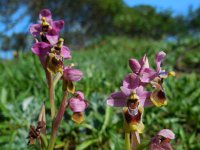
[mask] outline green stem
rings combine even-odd
[[[40,135],[42,144],[46,150],[48,143],[46,137],[44,134],[42,134]]]
[[[105,130],[109,122],[109,121],[111,110],[109,106],[106,106],[106,108],[105,119],[102,127],[100,131],[100,134],[102,134]]]
[[[130,133],[125,133],[125,150],[130,150]]]
[[[52,74],[47,70],[46,69],[46,74],[48,85],[49,96],[50,100],[51,114],[51,119],[53,120],[55,116],[55,110],[54,95],[54,87],[53,83]]]
[[[53,150],[55,142],[56,132],[58,131],[52,130],[50,139],[49,144],[47,150]]]

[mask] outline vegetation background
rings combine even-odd
[[[71,112],[67,109],[65,116],[58,134],[60,141],[56,140],[56,149],[74,149],[81,150],[83,149],[122,150],[124,146],[123,138],[123,120],[120,108],[110,108],[106,106],[106,99],[110,93],[118,90],[124,76],[131,71],[128,66],[128,59],[133,58],[140,59],[145,53],[149,58],[151,65],[155,67],[155,53],[161,50],[165,51],[167,55],[165,62],[163,63],[164,69],[176,71],[177,77],[167,79],[164,85],[168,99],[168,106],[160,108],[151,107],[146,109],[143,120],[145,125],[145,132],[142,136],[142,140],[146,141],[157,132],[161,129],[166,128],[172,129],[176,133],[176,138],[172,143],[175,150],[196,150],[200,149],[200,119],[199,113],[200,109],[200,39],[199,33],[200,27],[200,7],[196,9],[190,9],[186,16],[174,16],[172,11],[166,10],[158,11],[153,6],[143,5],[132,7],[128,6],[121,0],[77,0],[76,3],[72,0],[47,1],[43,0],[39,1],[20,0],[0,0],[0,26],[4,29],[0,34],[0,42],[1,50],[7,51],[12,49],[14,53],[14,58],[10,60],[0,59],[0,66],[0,147],[7,150],[36,149],[36,147],[27,147],[27,137],[30,124],[36,124],[38,112],[42,103],[45,102],[47,109],[47,113],[50,113],[44,73],[38,58],[31,53],[30,48],[33,40],[28,33],[28,29],[24,29],[22,22],[29,24],[37,21],[39,11],[43,8],[49,8],[52,12],[55,19],[65,19],[65,28],[61,35],[65,38],[65,42],[72,50],[73,59],[66,64],[75,63],[76,67],[84,72],[84,78],[77,84],[77,88],[85,93],[85,96],[89,103],[89,107],[86,112],[86,119],[84,123],[80,125],[75,125],[70,119]],[[61,86],[58,85],[56,91],[56,100],[58,105],[62,95]],[[13,33],[5,32],[15,28],[19,29],[19,32]],[[46,120],[50,120],[49,115]]]

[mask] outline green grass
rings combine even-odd
[[[162,128],[170,128],[175,132],[176,138],[172,143],[176,150],[188,149],[193,150],[200,149],[200,144],[196,142],[200,140],[200,118],[199,113],[200,107],[200,103],[199,99],[200,95],[200,77],[198,73],[200,60],[198,40],[183,40],[177,43],[167,43],[163,41],[156,41],[144,39],[132,39],[124,37],[108,37],[94,42],[86,48],[76,51],[72,51],[73,60],[66,61],[66,64],[75,63],[76,67],[84,72],[84,78],[76,84],[78,90],[83,91],[87,100],[89,101],[89,107],[85,113],[86,119],[82,125],[75,125],[70,119],[71,112],[67,109],[65,116],[58,134],[62,141],[56,141],[58,145],[63,145],[63,142],[77,147],[77,149],[104,149],[121,150],[124,146],[123,137],[123,120],[120,108],[108,108],[105,101],[111,92],[119,90],[121,82],[125,75],[131,72],[128,66],[128,60],[133,57],[139,59],[146,53],[151,63],[155,68],[155,53],[161,50],[165,51],[167,55],[166,59],[162,67],[167,70],[176,70],[178,75],[174,78],[170,78],[165,81],[165,87],[168,98],[168,106],[161,108],[154,107],[146,108],[143,120],[145,125],[145,132],[141,138],[147,140]],[[0,147],[8,150],[13,149],[18,150],[27,148],[27,139],[29,124],[36,124],[38,112],[44,100],[47,107],[47,111],[50,115],[49,103],[48,99],[44,73],[37,57],[28,52],[11,61],[0,61],[0,71],[1,69],[0,81]],[[61,83],[59,83],[56,90],[56,102],[58,106],[62,96]],[[50,116],[47,116],[47,120],[50,120]]]

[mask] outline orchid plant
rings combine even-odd
[[[166,54],[162,51],[156,54],[156,69],[151,68],[149,65],[148,59],[145,54],[140,61],[133,58],[129,60],[129,65],[132,72],[125,76],[124,80],[122,82],[122,86],[120,87],[120,91],[112,93],[107,99],[107,105],[115,107],[123,107],[124,124],[125,138],[125,144],[126,150],[130,150],[130,149],[134,150],[138,148],[140,144],[140,134],[144,132],[144,125],[142,121],[142,117],[144,112],[144,108],[150,106],[154,106],[158,107],[165,106],[167,103],[165,92],[163,87],[163,83],[164,79],[170,76],[174,76],[176,74],[172,71],[168,72],[161,68],[161,63],[164,59]],[[168,129],[163,129],[149,142],[148,147],[151,150],[171,150],[172,148],[169,141],[175,137],[174,133]],[[147,85],[151,85],[153,90],[151,91],[147,91]]]
[[[38,122],[36,127],[32,125],[30,126],[29,137],[28,135],[29,140],[28,144],[34,144],[36,139],[38,142],[41,150],[53,150],[55,144],[55,140],[58,129],[65,112],[66,108],[69,107],[73,113],[71,119],[75,122],[79,124],[84,121],[84,110],[87,108],[88,104],[84,97],[84,94],[81,92],[76,90],[74,82],[80,81],[83,76],[83,74],[80,70],[73,68],[75,66],[72,64],[65,66],[64,61],[71,58],[70,51],[68,47],[64,45],[64,39],[59,37],[59,32],[63,29],[64,25],[64,21],[62,20],[53,21],[51,11],[47,9],[42,9],[39,15],[39,20],[38,24],[34,24],[30,26],[30,31],[31,35],[35,38],[35,42],[32,47],[32,52],[37,55],[41,63],[46,76],[48,90],[50,103],[52,127],[49,141],[47,140],[46,129],[46,118],[45,105],[43,104],[38,118]],[[62,85],[63,95],[59,108],[56,108],[55,103],[55,99],[54,95],[55,93],[56,85],[58,81],[62,81]]]

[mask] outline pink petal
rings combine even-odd
[[[129,89],[134,89],[139,86],[139,78],[136,74],[132,73],[131,73],[127,75],[123,81],[123,86]]]
[[[149,150],[173,150],[171,144],[168,142],[162,141],[164,142],[160,142],[160,140],[159,136],[156,136],[152,138],[151,141],[150,145],[149,146]]]
[[[52,29],[48,31],[46,35],[47,40],[48,40],[51,45],[55,45],[58,41],[59,36],[57,31],[53,29]]]
[[[157,71],[156,73],[153,69],[149,68],[145,68],[142,74],[142,77],[140,78],[141,82],[147,83],[154,79],[157,75]]]
[[[126,106],[126,101],[127,97],[124,93],[120,92],[115,92],[114,94],[113,92],[107,100],[107,105],[117,107],[122,107]]]
[[[136,93],[139,97],[140,101],[140,105],[143,107],[152,106],[153,105],[150,99],[150,96],[151,92],[147,91],[145,91],[143,86],[141,86],[136,89]]]
[[[135,74],[139,73],[139,71],[141,67],[140,62],[139,64],[138,60],[134,59],[130,59],[129,61],[129,65],[131,69],[133,72],[133,73],[137,73]]]
[[[121,90],[127,97],[130,96],[131,90],[126,87],[122,86],[120,88]]]
[[[52,19],[52,15],[50,10],[48,9],[45,9],[41,10],[39,15],[40,21],[42,17],[45,17],[47,22],[51,23]]]
[[[151,143],[149,147],[149,150],[165,150],[167,149],[163,149],[158,143]]]
[[[65,79],[73,82],[74,81],[78,81],[82,78],[83,74],[80,70],[72,68],[68,68],[64,70],[63,75],[63,76]]]
[[[78,91],[74,93],[78,95],[76,96],[80,99],[84,100],[84,94],[82,92]]]
[[[160,145],[160,147],[164,150],[173,150],[173,149],[170,143],[166,142],[162,142]]]
[[[64,26],[64,21],[63,20],[59,20],[57,21],[53,21],[52,25],[53,29],[55,29],[58,33]]]
[[[66,46],[62,46],[61,50],[61,54],[63,57],[63,58],[67,59],[71,58],[71,56],[69,48]]]
[[[40,33],[42,30],[41,25],[39,24],[32,24],[29,29],[30,33],[35,37],[40,35]]]
[[[149,64],[148,59],[145,54],[140,61],[141,66],[140,70],[140,74],[142,74],[144,69],[147,68],[149,68]]]
[[[45,67],[46,69],[46,59],[45,55],[40,55],[42,56],[39,56],[40,61],[44,69]]]
[[[167,129],[164,129],[160,131],[157,135],[163,136],[164,137],[168,139],[172,139],[170,140],[175,139],[175,135],[171,130]]]
[[[78,98],[74,98],[74,97],[70,99],[69,102],[70,109],[74,112],[82,112],[86,109],[87,105],[87,102],[84,100]]]
[[[161,63],[164,59],[166,55],[167,54],[162,51],[156,54],[156,60],[157,72],[160,72],[161,70],[161,66],[160,68]]]
[[[39,43],[35,43],[32,47],[33,48],[31,48],[33,53],[39,56],[42,56],[47,55],[51,48],[51,45],[47,43],[43,42],[37,42]]]

